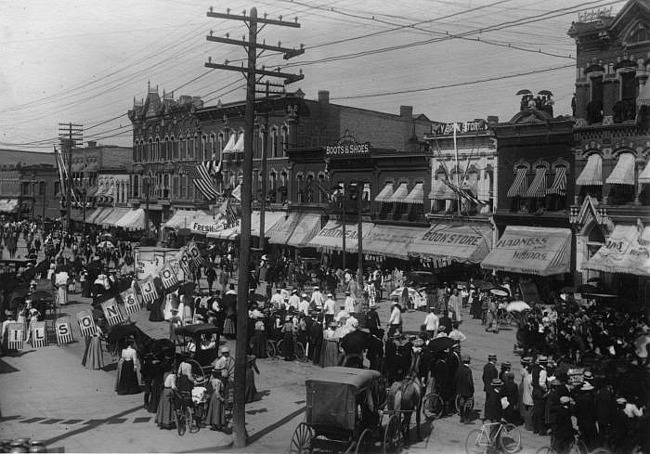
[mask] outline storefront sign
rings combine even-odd
[[[337,156],[360,155],[370,154],[370,146],[368,142],[364,143],[353,143],[341,145],[326,146],[326,156]]]
[[[211,233],[220,231],[226,228],[226,221],[221,221],[218,223],[204,224],[197,222],[193,222],[191,230],[195,232],[204,233]]]
[[[461,245],[468,246],[479,246],[484,240],[482,236],[478,235],[458,234],[442,232],[437,232],[431,230],[424,235],[422,239],[429,242],[436,244]]]
[[[322,237],[339,238],[343,238],[343,230],[341,226],[333,228],[328,229],[324,229],[317,235]],[[346,239],[350,239],[357,240],[358,238],[358,229],[354,226],[348,226],[345,232]]]
[[[489,130],[487,121],[480,119],[482,120],[477,120],[465,122],[449,123],[441,123],[433,126],[433,133],[437,135],[453,135],[454,131],[454,125],[456,128],[456,133],[465,133],[472,132],[485,131]]]

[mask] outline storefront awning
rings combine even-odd
[[[571,233],[570,229],[514,226],[507,226],[503,236],[499,239],[494,248],[481,263],[481,268],[520,273],[547,276],[569,272],[570,268],[571,240]]]
[[[424,192],[423,183],[417,183],[411,191],[405,198],[403,203],[416,204],[424,204]]]
[[[633,154],[629,153],[622,153],[619,157],[618,161],[614,169],[608,178],[606,179],[606,183],[610,184],[635,185],[635,158]]]
[[[342,250],[343,224],[337,220],[330,220],[306,246],[317,248],[327,251]],[[356,252],[358,245],[358,229],[357,224],[345,224],[346,252]],[[364,240],[372,229],[375,224],[369,223],[362,223],[362,233]]]
[[[622,273],[650,277],[650,227],[646,227],[642,230],[635,225],[617,225],[607,241],[606,245],[602,246],[587,263],[583,264],[583,269],[608,272],[611,273]]]
[[[393,194],[388,200],[388,202],[394,202],[392,203],[400,202],[404,202],[404,200],[408,194],[408,192],[407,183],[401,183],[397,189]]]
[[[439,224],[431,227],[407,246],[409,256],[431,259],[448,258],[455,261],[477,263],[484,259],[492,247],[492,231],[490,227],[486,226],[461,225],[455,226],[446,224]]]
[[[111,212],[105,217],[100,222],[102,226],[116,226],[116,223],[132,209],[124,207],[115,207],[111,208]]]
[[[546,194],[566,195],[567,181],[567,168],[562,166],[560,167],[556,167],[555,172],[555,176],[551,188],[547,189]]]
[[[576,181],[576,185],[581,186],[603,186],[602,177],[602,157],[597,154],[591,154],[588,158],[586,165]]]
[[[643,171],[639,176],[638,180],[640,184],[646,184],[650,183],[650,161],[649,161]]]
[[[286,212],[282,211],[271,211],[265,210],[264,228],[265,232],[265,237],[269,237],[271,229],[273,228],[275,224],[285,217]],[[261,211],[253,211],[251,217],[251,235],[259,237],[260,235],[260,223]]]
[[[364,254],[369,254],[387,257],[393,257],[403,259],[408,259],[407,246],[417,238],[422,236],[427,230],[426,228],[388,225],[374,225],[368,235],[364,237],[362,246]]]
[[[238,225],[228,228],[209,232],[206,234],[207,238],[225,240],[236,240],[240,233],[240,226]]]
[[[433,180],[432,188],[429,194],[429,199],[440,200],[453,200],[457,198],[457,196],[451,188],[446,184],[444,180],[440,179],[435,179],[437,180]]]
[[[376,202],[380,202],[387,203],[394,192],[393,183],[387,183],[385,186],[375,198],[374,201]]]
[[[103,225],[104,220],[109,216],[112,214],[114,209],[111,207],[106,207],[102,210],[104,211],[99,212],[95,218],[93,219],[91,223],[97,225]]]
[[[103,213],[103,212],[108,210],[108,208],[100,207],[101,208],[96,208],[94,211],[87,213],[86,219],[86,223],[93,224],[94,224],[94,220]]]
[[[321,229],[321,214],[311,213],[289,212],[279,219],[275,224],[268,232],[269,242],[273,244],[283,244],[296,247],[303,247],[307,246],[310,240],[316,236]]]
[[[140,208],[129,210],[126,214],[115,223],[115,226],[126,230],[137,231],[141,231],[146,229],[146,216],[145,209]]]
[[[547,169],[544,167],[538,167],[535,172],[535,176],[531,184],[528,189],[527,193],[527,197],[532,198],[544,198],[546,194],[547,186],[547,179],[546,175]]]
[[[507,195],[508,198],[517,197],[527,197],[527,183],[526,178],[527,172],[527,168],[523,167],[517,168],[517,171],[513,183],[509,189]]]
[[[225,221],[220,213],[213,214],[206,211],[199,210],[188,224],[188,227],[192,233],[206,235],[209,233],[223,230]]]
[[[18,207],[18,199],[0,199],[0,212],[4,212],[9,213],[16,211]]]
[[[193,218],[197,215],[198,211],[196,210],[176,210],[170,219],[162,225],[164,228],[179,229],[184,229],[182,228],[190,229]]]

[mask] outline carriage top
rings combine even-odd
[[[332,367],[324,369],[312,378],[306,380],[306,398],[307,402],[306,423],[314,426],[318,426],[351,430],[355,430],[356,416],[357,396],[371,387],[382,375],[377,371],[342,367]]]

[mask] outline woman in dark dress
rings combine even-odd
[[[118,395],[136,394],[141,392],[136,372],[138,368],[138,362],[137,353],[133,347],[133,340],[128,340],[126,348],[122,350],[121,357],[122,361],[122,365],[117,386],[117,391]]]
[[[160,296],[154,300],[151,304],[149,320],[153,322],[164,321],[163,306],[164,296]]]
[[[292,317],[288,314],[285,319],[285,322],[282,328],[283,340],[283,356],[286,361],[290,361],[295,359],[294,348],[294,325],[292,321]]]
[[[245,402],[249,403],[253,402],[257,400],[257,391],[255,383],[255,373],[259,374],[260,373],[255,361],[256,361],[256,357],[253,355],[247,355],[246,381],[245,394]]]
[[[173,391],[176,387],[176,376],[171,367],[165,374],[163,381],[163,387],[158,404],[156,414],[155,421],[159,428],[168,430],[173,429],[175,424],[174,413],[174,402],[173,398],[174,396]]]

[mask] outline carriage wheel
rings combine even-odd
[[[437,393],[432,393],[425,396],[422,405],[422,411],[424,415],[427,420],[433,420],[437,419],[441,417],[444,411],[444,403],[442,399]]]
[[[268,358],[273,359],[275,359],[277,354],[274,342],[267,340],[266,345],[267,354]]]
[[[362,453],[366,454],[373,451],[373,435],[372,431],[367,427],[361,434],[358,440],[356,445],[355,454],[359,454]]]
[[[311,427],[304,423],[300,423],[296,428],[293,435],[290,443],[289,452],[292,454],[298,454],[311,453],[313,450],[313,446],[314,432]]]
[[[477,429],[472,429],[467,436],[465,444],[465,450],[467,454],[482,454],[486,453],[490,444],[488,439],[485,433],[481,430]]]
[[[513,424],[508,423],[503,425],[501,431],[499,435],[499,445],[503,451],[510,454],[519,451],[521,444],[521,434],[518,428]]]
[[[186,419],[185,414],[182,409],[179,408],[174,411],[174,415],[176,427],[178,432],[179,436],[183,436],[185,434],[186,430]]]
[[[401,449],[402,443],[401,418],[399,414],[392,414],[389,420],[384,433],[383,444],[383,454],[399,453]]]
[[[306,351],[304,345],[300,342],[296,342],[295,345],[295,355],[298,361],[307,361],[308,359],[306,355]]]

